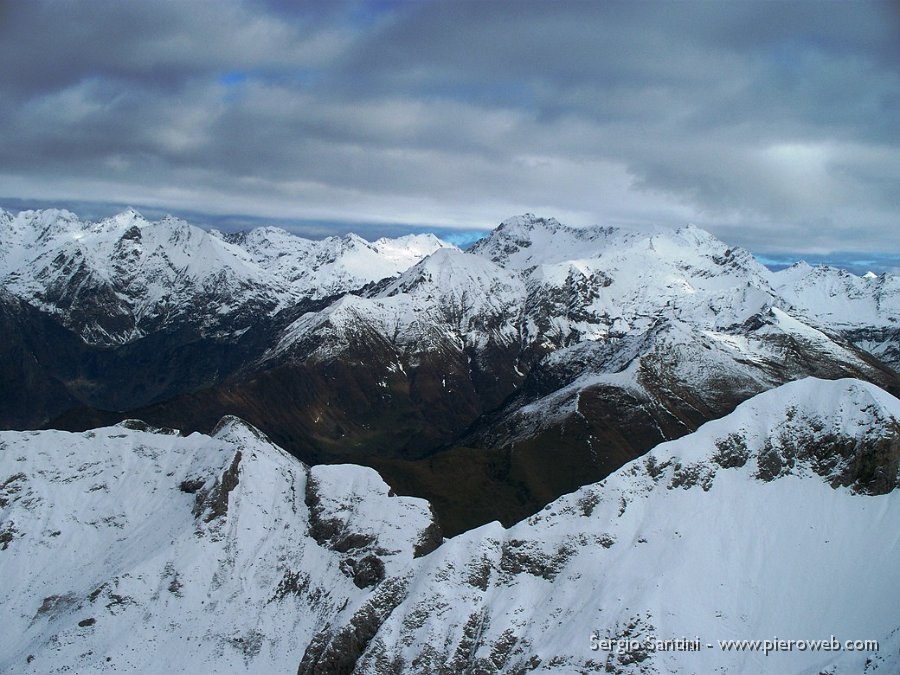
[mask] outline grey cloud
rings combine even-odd
[[[30,94],[58,90],[87,79],[99,78],[166,90],[183,85],[186,80],[205,73],[226,71],[237,68],[288,69],[321,64],[334,56],[341,46],[343,28],[322,23],[320,16],[288,23],[235,0],[184,2],[177,0],[157,0],[153,2],[121,2],[114,0],[94,0],[88,3],[34,1],[8,1],[0,30],[0,58],[5,65],[0,71],[0,81],[7,92]]]
[[[681,224],[690,219],[739,244],[765,249],[899,247],[896,186],[900,180],[900,37],[891,5],[874,3],[542,2],[296,2],[223,0],[219,2],[96,2],[87,3],[11,2],[0,5],[0,197],[122,201],[214,214],[329,221],[489,226],[517,211],[539,211],[585,225],[592,222]]]

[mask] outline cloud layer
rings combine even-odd
[[[0,1],[0,197],[128,203],[204,213],[284,220],[423,225],[483,229],[514,213],[534,211],[576,224],[698,224],[733,242],[758,251],[900,250],[900,15],[890,3],[412,2],[254,2],[237,0],[79,3]]]

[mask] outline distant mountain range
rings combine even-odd
[[[574,228],[530,214],[509,219],[466,253],[427,234],[367,242],[353,235],[312,242],[271,226],[240,234],[208,232],[172,217],[151,223],[132,210],[98,222],[84,222],[68,211],[0,212],[0,330],[6,337],[0,349],[0,426],[13,429],[50,427],[81,430],[135,416],[157,426],[209,432],[223,415],[236,415],[254,425],[295,456],[310,463],[353,462],[375,467],[398,492],[430,498],[447,532],[458,532],[495,519],[509,525],[583,484],[599,480],[661,442],[689,433],[755,394],[806,376],[862,378],[896,394],[900,389],[900,278],[890,275],[859,277],[841,270],[800,264],[776,273],[696,227],[638,232],[611,228]]]

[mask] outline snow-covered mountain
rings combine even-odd
[[[279,228],[265,227],[233,235],[207,232],[174,217],[151,223],[132,209],[98,222],[84,222],[68,211],[52,210],[11,213],[0,211],[0,278],[8,292],[57,315],[88,342],[123,343],[182,321],[197,321],[209,329],[239,334],[256,316],[274,313],[307,298],[338,297],[380,280],[444,269],[443,283],[436,283],[428,296],[437,306],[463,294],[476,300],[490,296],[513,313],[523,342],[552,350],[576,342],[646,332],[661,316],[718,329],[732,327],[771,307],[777,307],[818,328],[891,330],[900,319],[900,280],[889,275],[869,279],[831,268],[812,268],[802,263],[778,273],[769,272],[746,251],[731,248],[697,227],[639,232],[610,228],[574,228],[527,214],[506,221],[464,257],[441,254],[418,273],[410,268],[437,251],[457,250],[432,235],[412,235],[369,243],[353,234],[316,241],[296,237]],[[883,345],[868,345],[881,354],[891,351]],[[487,258],[496,264],[487,269],[478,258]],[[474,320],[482,308],[474,305],[469,311]],[[383,307],[375,302],[371,313],[377,316]],[[400,287],[396,283],[387,294],[398,295]],[[303,331],[287,330],[287,339]]]
[[[558,342],[646,329],[661,316],[722,330],[742,324],[761,311],[775,306],[818,328],[834,329],[897,327],[900,317],[900,278],[886,274],[874,278],[858,277],[843,270],[800,263],[788,269],[772,273],[744,249],[730,247],[703,230],[691,225],[675,230],[632,231],[607,227],[574,228],[528,214],[507,220],[474,247],[472,252],[487,257],[506,268],[523,271],[536,298],[559,296],[568,290],[569,306],[556,306]],[[566,312],[574,300],[579,313]]]
[[[354,316],[386,336],[399,325],[406,329],[416,324],[415,316],[385,308],[384,297],[406,295],[425,278],[439,280],[415,294],[420,300],[410,311],[430,318],[420,322],[419,336],[428,330],[453,331],[457,317],[441,320],[439,308],[455,304],[467,314],[466,339],[457,341],[459,347],[489,340],[501,306],[507,338],[540,355],[583,342],[603,343],[654,332],[662,320],[684,326],[713,341],[718,340],[737,348],[731,336],[756,331],[754,324],[768,324],[768,334],[777,333],[821,343],[826,350],[839,351],[847,345],[824,345],[855,329],[891,329],[900,322],[900,280],[888,274],[873,280],[825,267],[802,273],[800,266],[774,274],[756,261],[749,252],[731,247],[691,225],[677,230],[636,232],[612,228],[574,228],[526,214],[506,221],[467,254],[439,252],[384,288],[366,294],[352,303]],[[276,350],[280,352],[327,320],[323,317],[304,316],[286,331]],[[415,329],[399,331],[415,337]],[[743,357],[752,358],[752,346]]]
[[[272,358],[291,349],[301,339],[309,344],[311,336],[318,333],[314,358],[328,358],[349,341],[351,335],[367,329],[391,342],[401,354],[409,350],[421,355],[450,346],[460,351],[468,347],[478,350],[492,343],[507,345],[519,342],[519,318],[525,295],[525,287],[519,276],[481,257],[447,248],[436,251],[393,279],[389,279],[360,295],[348,294],[323,311],[308,313],[289,326],[267,358]]]
[[[679,440],[663,444],[599,482],[557,500],[536,515],[506,530],[494,523],[454,538],[422,561],[416,585],[381,628],[361,661],[359,672],[377,672],[387,664],[403,664],[421,672],[485,672],[746,673],[893,672],[900,664],[900,590],[897,565],[900,543],[894,533],[900,507],[896,488],[900,483],[900,402],[874,386],[851,380],[829,382],[807,379],[758,395],[730,414]],[[718,640],[819,636],[876,636],[881,649],[879,654],[727,653],[718,648]],[[652,652],[645,641],[700,638],[700,652]],[[620,653],[613,647],[591,652],[591,634],[608,641],[634,640],[638,648]]]
[[[803,261],[790,267],[771,274],[775,290],[792,306],[810,318],[837,328],[848,328],[896,326],[900,312],[900,278],[890,274],[857,276],[845,270],[827,266],[813,267]]]
[[[606,228],[573,228],[528,215],[508,220],[472,250],[522,274],[528,293],[523,312],[523,338],[537,354],[550,353],[537,363],[540,377],[524,386],[521,397],[509,405],[516,418],[511,424],[520,436],[534,434],[534,419],[543,424],[578,411],[580,397],[596,387],[621,389],[638,403],[655,405],[664,415],[681,419],[687,410],[673,410],[671,398],[687,401],[694,410],[710,410],[729,398],[734,403],[762,390],[804,375],[835,376],[851,375],[882,382],[882,365],[872,363],[869,354],[890,355],[891,341],[862,343],[856,330],[875,326],[888,332],[900,318],[900,305],[883,290],[897,281],[887,275],[878,283],[855,277],[839,290],[817,296],[805,290],[810,280],[767,270],[746,251],[730,247],[699,228],[637,232]],[[865,302],[871,316],[860,315],[855,304]]]
[[[815,325],[837,329],[858,347],[874,355],[895,369],[900,369],[900,277],[888,274],[856,276],[844,270],[826,266],[812,267],[803,261],[791,267],[772,274],[773,286],[797,314]]]
[[[257,266],[288,284],[298,296],[319,298],[338,295],[361,288],[369,283],[396,276],[429,255],[440,249],[455,248],[431,234],[402,236],[394,239],[384,238],[369,242],[354,234],[343,237],[330,237],[320,240],[310,240],[293,235],[283,229],[272,227],[260,227],[249,232],[232,235],[214,234],[248,252]]]
[[[133,422],[77,434],[54,431],[0,433],[0,551],[4,629],[0,635],[0,671],[22,673],[134,671],[145,672],[455,673],[459,672],[774,673],[894,673],[900,666],[900,567],[896,524],[900,515],[900,401],[867,382],[804,379],[759,395],[689,436],[660,446],[601,481],[559,499],[509,530],[492,523],[443,542],[426,501],[394,495],[372,470],[348,465],[306,467],[234,417],[224,419],[212,436],[182,435]],[[831,640],[878,640],[879,651],[727,651],[719,640]],[[653,651],[648,642],[699,639],[700,651]],[[617,640],[634,642],[618,650]]]
[[[272,314],[303,299],[336,296],[397,274],[439,248],[450,246],[429,235],[384,239],[371,244],[354,235],[317,241],[301,239],[275,227],[260,228],[245,234],[228,236],[203,230],[171,216],[152,223],[131,208],[109,219],[87,223],[68,211],[50,210],[0,214],[0,277],[6,290],[56,315],[87,342],[101,344],[126,343],[156,331],[169,330],[180,324],[193,325],[206,332],[237,336],[261,316]]]
[[[188,437],[131,423],[78,435],[50,431],[31,434],[0,432],[3,585],[4,629],[0,642],[0,672],[26,672],[132,670],[163,672],[280,672],[295,669],[310,638],[330,620],[357,609],[368,600],[373,585],[381,592],[408,572],[414,558],[440,542],[426,501],[394,497],[373,470],[352,466],[307,468],[240,421],[228,417],[211,437],[195,434]]]

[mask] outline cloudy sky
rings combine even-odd
[[[261,0],[127,1],[0,0],[0,206],[70,204],[77,213],[111,211],[123,205],[190,215],[194,222],[238,226],[263,222],[286,224],[308,234],[354,229],[361,232],[427,228],[484,231],[512,214],[532,212],[575,225],[700,224],[728,241],[771,256],[835,252],[900,253],[900,11],[894,2],[440,2],[269,2]]]

